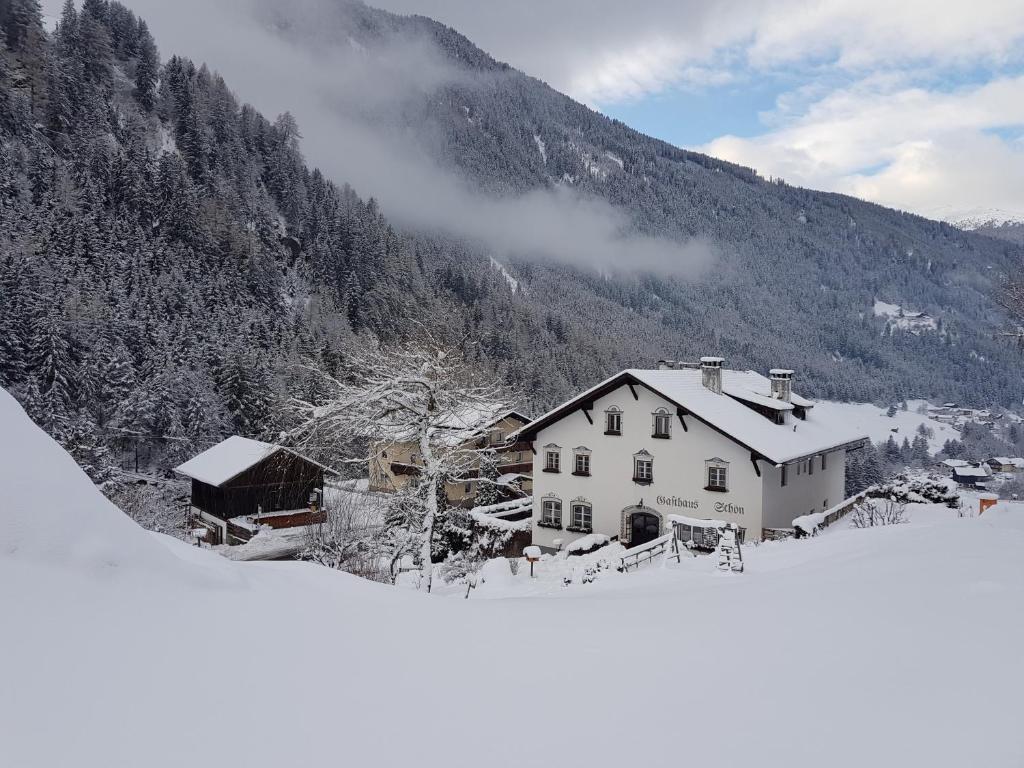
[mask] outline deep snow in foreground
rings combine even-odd
[[[942,508],[914,507],[910,524],[874,530],[832,530],[816,538],[747,548],[745,574],[721,574],[705,557],[563,588],[550,577],[477,590],[469,600],[401,591],[307,564],[238,563],[137,528],[99,495],[59,447],[35,428],[7,395],[0,390],[0,748],[2,766],[510,766],[737,765],[834,766],[1015,766],[1024,762],[1024,739],[1019,726],[1024,678],[1024,508],[1002,507],[965,520]]]

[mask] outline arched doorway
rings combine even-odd
[[[626,545],[631,547],[646,543],[661,535],[662,522],[661,516],[656,510],[640,505],[636,505],[622,510],[622,521],[620,538]]]
[[[635,546],[646,543],[657,538],[660,534],[660,520],[656,515],[645,512],[636,512],[632,514],[630,523],[631,531],[630,542],[631,546]]]

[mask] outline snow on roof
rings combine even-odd
[[[701,370],[692,369],[628,369],[609,378],[541,417],[523,429],[526,434],[559,418],[563,409],[575,406],[621,379],[634,379],[750,449],[777,463],[786,463],[869,438],[865,432],[842,421],[817,415],[809,408],[805,417],[780,426],[726,394],[719,395],[703,386]],[[754,400],[753,395],[770,393],[770,380],[754,371],[723,370],[723,393],[744,390],[748,395],[743,399]],[[792,403],[808,409],[812,402],[794,395]]]
[[[279,450],[280,446],[234,435],[226,439],[175,468],[175,472],[214,486],[219,486],[227,482]]]
[[[723,385],[723,392],[732,397],[759,405],[773,410],[790,411],[794,410],[794,406],[790,403],[751,390],[744,387],[730,386]]]
[[[1012,465],[1018,468],[1024,467],[1024,458],[1002,457],[994,457],[990,460],[1002,465]]]
[[[986,467],[979,467],[967,466],[965,467],[958,467],[954,468],[954,475],[961,477],[989,477],[990,473]]]
[[[684,370],[632,370],[628,371],[643,383],[743,444],[774,461],[785,462],[865,438],[866,434],[841,422],[820,418],[810,411],[805,419],[782,425],[775,424],[763,416],[728,396],[718,395],[702,385],[699,372]],[[770,392],[770,381],[756,372],[724,370],[723,375],[723,391],[745,389],[751,392]]]
[[[964,467],[969,466],[969,462],[961,459],[948,458],[941,462],[945,465],[954,468]]]
[[[529,418],[516,410],[468,406],[463,406],[439,417],[437,422],[441,442],[451,447],[456,447],[467,441],[484,435],[502,420],[513,418],[528,424]],[[394,433],[393,440],[400,442],[413,440],[416,436],[415,428],[411,424],[407,427],[403,426]],[[519,430],[512,430],[510,434],[514,436]],[[447,430],[450,434],[446,435],[442,432]]]

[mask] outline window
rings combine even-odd
[[[576,502],[574,501],[571,506],[571,523],[569,530],[576,532],[590,533],[592,530],[592,508],[589,503],[582,501]]]
[[[561,529],[561,501],[556,498],[547,498],[542,501],[542,515],[539,524],[542,527],[555,528]]]
[[[650,484],[653,480],[653,458],[647,451],[642,451],[634,455],[634,469],[633,480],[638,483],[645,484]]]
[[[671,416],[666,408],[660,408],[653,413],[653,429],[652,436],[656,438],[670,438]]]
[[[590,453],[588,449],[580,447],[576,449],[574,456],[574,467],[573,474],[579,476],[590,476]]]
[[[705,462],[706,470],[706,482],[705,490],[720,492],[725,492],[728,488],[727,484],[728,476],[728,462],[716,457]]]
[[[549,472],[556,473],[560,472],[560,447],[556,445],[549,445],[544,447],[545,455],[545,459],[544,472]]]
[[[821,470],[826,472],[827,468],[827,455],[822,453],[821,458]]]
[[[621,435],[622,431],[622,411],[616,406],[611,406],[606,412],[606,426],[605,435]]]
[[[465,482],[464,487],[464,493],[470,493],[472,488],[472,483],[470,482]]]
[[[490,433],[490,441],[491,445],[499,445],[505,442],[505,435],[504,431],[497,430]]]
[[[809,476],[814,474],[814,463],[813,458],[807,461],[808,471]]]
[[[783,465],[781,469],[781,486],[783,487],[787,486],[788,482],[788,465]]]

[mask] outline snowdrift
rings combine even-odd
[[[130,519],[101,493],[59,444],[37,427],[10,394],[0,388],[0,528],[0,556],[89,570],[130,569],[165,569],[186,571],[168,549]]]

